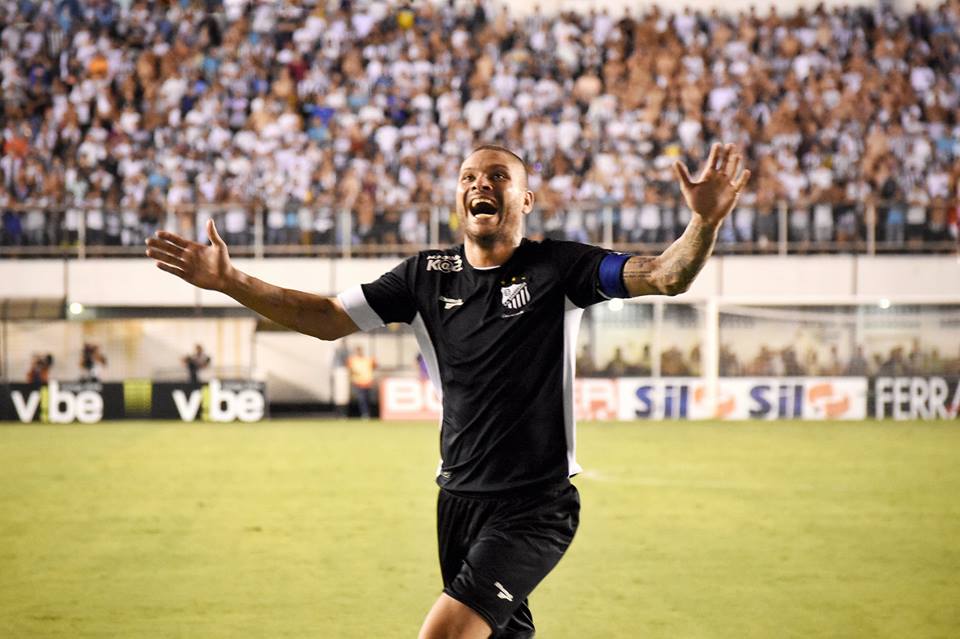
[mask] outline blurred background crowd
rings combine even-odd
[[[204,239],[203,222],[215,215],[227,243],[316,246],[364,245],[399,251],[456,238],[457,222],[451,211],[459,162],[476,144],[497,141],[519,152],[529,163],[538,206],[527,235],[633,245],[669,242],[687,222],[670,170],[676,158],[698,167],[712,141],[735,142],[745,149],[754,174],[750,190],[722,231],[720,244],[764,251],[784,237],[798,250],[861,250],[869,233],[879,249],[919,251],[955,248],[960,182],[960,0],[901,14],[888,6],[803,10],[790,15],[665,12],[655,9],[615,16],[605,12],[513,15],[491,4],[323,1],[20,0],[0,3],[3,148],[0,169],[1,246],[138,246],[159,226]]]
[[[720,345],[719,373],[721,377],[766,377],[849,376],[853,377],[935,375],[960,376],[960,350],[952,353],[942,353],[938,347],[923,347],[919,339],[914,339],[910,347],[896,346],[885,352],[875,351],[868,354],[863,346],[858,346],[849,357],[842,356],[837,346],[830,346],[826,357],[821,356],[822,349],[810,347],[799,353],[795,347],[777,348],[764,344],[759,345],[754,356],[741,359],[728,343]],[[639,355],[632,357],[621,348],[615,349],[613,356],[599,366],[595,365],[588,349],[583,350],[577,360],[577,375],[592,377],[650,376],[654,371],[650,345],[644,345]],[[660,354],[660,375],[667,377],[701,376],[702,372],[699,343],[687,351],[672,345]]]

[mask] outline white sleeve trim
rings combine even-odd
[[[363,331],[371,330],[385,325],[385,323],[368,303],[360,285],[356,285],[341,292],[337,297],[340,302],[347,313],[357,326]]]

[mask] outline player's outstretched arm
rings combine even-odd
[[[713,144],[705,164],[696,180],[691,177],[685,165],[678,161],[673,167],[685,200],[692,213],[691,219],[683,234],[660,255],[651,257],[633,256],[624,264],[623,279],[627,292],[632,296],[652,294],[676,295],[688,289],[712,252],[721,222],[733,209],[750,176],[750,170],[741,171],[742,157],[739,150],[733,145]]]
[[[173,233],[160,231],[146,241],[146,255],[155,260],[158,268],[174,275],[197,287],[223,292],[254,311],[286,327],[321,339],[334,340],[359,330],[337,299],[279,287],[262,281],[236,269],[231,262],[226,244],[218,233],[211,218],[207,223],[207,233],[211,240],[209,245],[193,242]]]

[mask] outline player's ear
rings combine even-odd
[[[535,200],[535,196],[533,192],[527,189],[524,194],[524,201],[522,211],[524,214],[528,214],[532,212]]]

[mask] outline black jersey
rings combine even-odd
[[[598,287],[598,266],[609,251],[580,243],[560,241],[533,242],[525,239],[505,264],[489,269],[474,268],[467,262],[462,245],[445,250],[426,251],[409,258],[374,282],[345,291],[338,297],[357,326],[365,331],[394,321],[412,324],[431,378],[442,400],[440,486],[454,491],[473,492],[509,491],[560,480],[580,471],[575,459],[573,384],[577,334],[583,308],[606,299]]]

